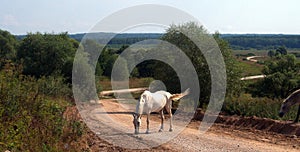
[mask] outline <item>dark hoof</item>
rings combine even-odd
[[[172,132],[174,130],[171,128],[170,127],[169,132]]]
[[[162,132],[164,130],[160,129],[159,128],[159,132]]]

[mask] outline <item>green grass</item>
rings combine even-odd
[[[242,72],[242,76],[249,76],[256,75],[260,75],[262,74],[263,66],[256,63],[254,63],[252,62],[239,60],[238,63],[238,67],[241,68]]]
[[[232,52],[234,56],[239,55],[243,55],[245,56],[241,56],[237,57],[238,63],[238,68],[239,66],[242,72],[242,76],[244,77],[245,76],[260,75],[262,74],[263,66],[262,64],[252,62],[244,60],[247,58],[245,57],[250,55],[248,54],[252,54],[258,56],[267,56],[267,54],[268,50],[233,50]],[[266,58],[257,58],[258,60],[263,62],[264,61],[268,59]]]
[[[244,55],[248,55],[246,54],[252,53],[256,55],[257,56],[267,56],[269,50],[257,50],[253,49],[251,50],[232,50],[233,55],[241,54]]]
[[[223,111],[230,115],[252,116],[255,116],[263,118],[268,118],[280,120],[294,120],[296,116],[298,106],[293,106],[287,114],[282,118],[281,119],[278,115],[281,106],[282,100],[283,99],[279,99],[261,98],[255,98],[248,94],[243,94],[239,97],[230,99],[226,99],[223,106]]]
[[[263,66],[263,64],[262,64],[254,63],[249,61],[245,61],[245,59],[246,57],[249,53],[253,54],[257,56],[266,56],[262,58],[257,58],[258,61],[260,61],[260,63],[264,63],[263,62],[270,59],[267,55],[269,50],[234,50],[232,51],[233,55],[235,55],[239,54],[246,55],[244,56],[237,57],[238,61],[238,66],[241,68],[242,72],[242,76],[245,76],[258,75],[262,74]],[[287,51],[290,53],[300,53],[300,50],[296,49],[292,49]],[[297,62],[300,63],[300,58],[296,58],[298,59]]]
[[[268,56],[268,52],[271,50],[260,50],[253,49],[249,50],[232,50],[232,53],[234,56],[239,55],[245,55],[250,54],[248,53],[255,54],[257,56]],[[300,53],[300,49],[288,49],[288,51],[287,49],[288,53]],[[298,58],[299,59],[300,61],[300,58]]]

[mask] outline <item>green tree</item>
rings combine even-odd
[[[280,47],[276,49],[276,53],[284,55],[287,55],[287,49],[283,46]]]
[[[101,91],[99,90],[95,90],[95,88],[100,89],[96,85],[94,79],[95,81],[95,76],[93,70],[95,65],[91,64],[90,65],[89,55],[88,53],[84,51],[83,47],[81,46],[78,50],[74,59],[73,73],[72,82],[73,91],[75,99],[76,99],[83,102],[91,100],[95,100],[98,98],[94,95],[96,95],[96,91]]]
[[[103,74],[103,70],[101,66],[100,67],[100,62],[97,62],[98,60],[98,54],[101,50],[103,47],[94,40],[90,39],[86,39],[85,41],[81,42],[82,45],[84,49],[84,51],[88,53],[89,64],[93,65],[95,69],[95,73],[97,76],[101,76]],[[92,63],[92,62],[96,62],[96,63]]]
[[[116,51],[116,54],[120,54],[126,49],[130,46],[126,45],[122,45],[121,48]]]
[[[227,86],[226,91],[227,97],[237,96],[241,95],[240,94],[243,90],[244,85],[242,81],[240,81],[242,70],[238,65],[238,61],[234,58],[232,51],[228,42],[220,37],[220,34],[217,32],[213,35],[219,47],[225,61],[226,70],[227,78]]]
[[[274,57],[276,53],[275,52],[274,50],[270,50],[269,52],[268,50],[268,56],[272,58],[273,57]]]
[[[122,81],[126,80],[127,77],[128,79],[129,73],[127,63],[127,61],[123,58],[119,56],[115,63],[114,64],[114,68],[112,72],[114,72],[112,76],[112,79],[116,81]]]
[[[211,77],[209,68],[207,63],[203,55],[197,46],[187,37],[179,31],[186,31],[192,34],[193,36],[198,37],[205,43],[208,43],[206,39],[202,37],[205,35],[210,36],[210,35],[203,26],[199,26],[199,25],[193,22],[189,22],[181,25],[171,25],[171,27],[167,29],[166,34],[163,35],[162,40],[167,41],[175,45],[183,51],[190,59],[195,68],[198,75],[199,83],[201,87],[200,92],[200,107],[204,107],[202,106],[209,101],[211,88]],[[219,33],[215,33],[214,37],[220,49],[224,59],[226,65],[227,79],[227,95],[237,95],[241,89],[241,85],[239,80],[240,76],[240,71],[236,65],[236,61],[231,54],[228,43],[220,38]],[[164,81],[168,89],[170,88],[174,89],[172,91],[176,92],[180,91],[179,85],[173,85],[176,84],[180,84],[178,79],[176,75],[172,69],[162,63],[158,62],[156,68],[159,72],[158,78]]]
[[[67,33],[62,33],[57,35],[53,34],[45,34],[37,33],[35,34],[29,33],[21,42],[17,55],[18,60],[21,61],[24,67],[24,74],[31,75],[38,77],[52,75],[50,74],[60,73],[64,75],[69,78],[71,77],[71,72],[73,59],[76,51],[79,45],[77,41],[68,37]]]
[[[295,89],[300,87],[300,78],[299,74],[300,68],[300,64],[296,62],[296,58],[293,54],[289,54],[287,55],[279,56],[275,59],[272,60],[265,63],[265,66],[263,72],[263,73],[268,76],[264,79],[250,86],[250,92],[255,96],[264,96],[272,98],[284,98]]]
[[[118,55],[116,54],[112,54],[112,55],[104,59],[105,60],[107,61],[103,64],[104,70],[103,68],[103,73],[105,76],[109,76],[110,78],[112,70],[112,69],[115,62],[118,57]]]
[[[14,36],[12,35],[7,31],[0,30],[0,69],[5,61],[6,60],[14,60],[16,56],[16,51],[18,44],[18,42]]]

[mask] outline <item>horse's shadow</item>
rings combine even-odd
[[[134,112],[98,112],[95,114],[110,114],[114,115],[115,114],[119,114],[130,115],[134,114]],[[152,114],[156,115],[160,113],[156,112],[151,112],[151,114]],[[167,114],[167,113],[166,112],[166,114]]]
[[[113,115],[118,114],[131,115],[134,113],[132,112],[98,112],[95,114],[109,114]]]

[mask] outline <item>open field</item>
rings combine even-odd
[[[266,56],[268,55],[268,51],[271,51],[269,50],[260,50],[252,49],[250,50],[232,50],[232,54],[235,55],[246,55],[250,54],[250,53],[255,55],[258,56]],[[300,53],[300,49],[287,49],[288,53]]]
[[[243,77],[248,76],[261,75],[262,73],[263,65],[257,64],[259,63],[254,63],[249,61],[245,61],[241,59],[238,59],[238,65],[242,72],[242,75]]]
[[[254,50],[233,50],[232,52],[235,57],[236,55],[236,57],[238,61],[238,66],[241,68],[243,77],[248,76],[257,75],[261,75],[264,67],[263,62],[271,59],[267,55],[269,50],[256,50],[252,49]],[[256,63],[249,61],[246,60],[246,57],[250,56],[254,56],[252,55],[259,56],[263,56],[254,59],[258,60],[258,63]],[[300,53],[300,50],[296,49],[291,49],[293,50],[289,50],[288,53]],[[297,62],[300,63],[300,57],[297,57]]]
[[[257,56],[267,56],[267,54],[269,50],[258,50],[252,49],[254,50],[232,50],[233,55],[242,54],[242,55],[246,55],[250,53],[252,53],[256,55]]]

